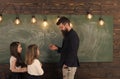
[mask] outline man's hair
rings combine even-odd
[[[66,17],[63,16],[61,17],[60,18],[57,22],[56,25],[62,24],[61,23],[65,25],[67,22],[70,26],[70,20]]]

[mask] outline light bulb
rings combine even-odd
[[[88,19],[92,19],[92,17],[93,17],[91,13],[87,12],[87,17]]]
[[[31,22],[34,23],[38,22],[37,21],[35,17],[36,16],[32,16]]]
[[[60,16],[58,16],[56,22],[57,20],[57,23],[60,18]]]
[[[48,25],[47,20],[44,19],[43,24],[44,28],[45,27]]]
[[[71,29],[73,26],[73,24],[71,22],[70,25]]]
[[[0,16],[0,22],[3,20],[2,15],[1,13]]]
[[[20,20],[19,17],[16,17],[15,22],[15,24],[20,24]]]
[[[102,27],[104,24],[104,20],[101,18],[99,18],[99,23]]]

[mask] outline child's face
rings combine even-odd
[[[19,44],[17,50],[19,54],[20,52],[21,54],[22,50],[21,44]]]
[[[37,54],[39,57],[40,53],[39,49],[37,49],[37,50]]]

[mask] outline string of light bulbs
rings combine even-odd
[[[99,21],[98,20],[99,25],[103,26],[105,24],[104,20],[102,16],[102,6],[103,5],[99,4],[87,3],[93,5],[98,6],[99,10],[100,10],[100,14]],[[93,17],[93,16],[91,12],[90,13],[90,9],[91,7],[89,5],[87,12],[87,17],[90,21]]]
[[[97,5],[98,6],[100,7],[100,16],[98,20],[99,25],[103,26],[105,23],[102,16],[102,6],[101,5]],[[14,5],[12,4],[13,7],[15,11],[16,14],[16,17],[14,23],[17,24],[17,25],[21,23],[20,17],[19,17],[19,15]],[[88,20],[91,20],[93,18],[92,12],[90,11],[90,9],[91,8],[90,5],[88,7],[87,11],[86,11],[86,16],[87,16]],[[35,15],[34,15],[35,13],[32,16],[31,18],[31,23],[35,24],[37,22],[37,20],[36,18]],[[6,8],[4,8],[1,10],[1,12],[0,12],[0,22],[2,22],[3,21],[3,15],[2,15],[4,11]],[[43,25],[46,26],[49,24],[47,23],[47,18],[43,18]],[[60,16],[57,17],[57,21],[60,18]],[[8,7],[9,6],[9,4],[6,7]],[[83,5],[80,5],[80,6],[83,6]],[[90,2],[89,4],[91,4]],[[93,6],[94,4],[92,4]],[[96,4],[95,4],[96,5]],[[43,12],[43,11],[42,11]],[[44,13],[43,13],[44,14]],[[71,25],[72,25],[72,24]]]

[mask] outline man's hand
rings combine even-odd
[[[58,47],[56,45],[52,44],[50,44],[49,47],[50,50],[58,50]]]

